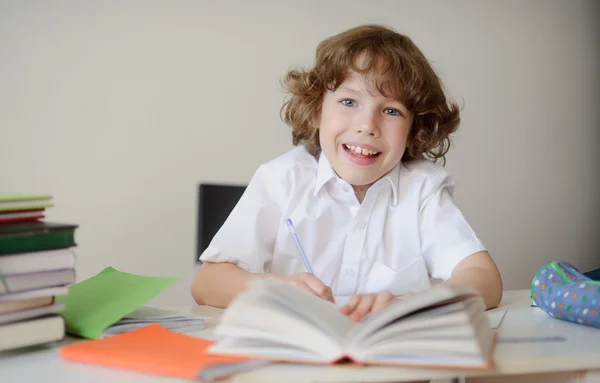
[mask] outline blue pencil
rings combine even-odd
[[[286,223],[297,246],[304,263],[307,270],[310,274],[314,275],[313,271],[303,250],[296,233],[291,219],[287,219]]]

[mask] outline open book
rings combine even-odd
[[[277,279],[270,279],[251,281],[251,289],[235,298],[224,312],[214,333],[223,338],[210,348],[210,352],[217,353],[258,356],[266,359],[297,362],[330,364],[348,362],[360,364],[379,364],[461,368],[489,368],[495,340],[482,298],[474,290],[467,287],[440,284],[394,303],[357,323],[340,313],[335,305]]]

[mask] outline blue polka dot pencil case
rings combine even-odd
[[[600,282],[592,280],[581,273],[569,263],[561,261],[556,261],[542,267],[536,274],[532,282],[531,289],[532,298],[541,309],[554,318],[594,327],[600,328]]]

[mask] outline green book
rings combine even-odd
[[[0,255],[55,249],[75,246],[74,233],[78,225],[57,223],[41,221],[42,222],[28,222],[0,225]]]
[[[146,303],[152,298],[175,282],[180,277],[158,277],[142,276],[118,271],[111,267],[107,267],[96,276],[70,286],[68,295],[55,297],[57,301],[65,303],[66,309],[61,314],[65,320],[67,333],[86,338],[95,339],[101,338],[105,330]]]
[[[34,194],[14,193],[0,192],[0,212],[24,210],[41,209],[51,207],[53,206],[52,197],[51,195]]]

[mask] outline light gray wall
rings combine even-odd
[[[463,121],[446,165],[457,179],[456,200],[498,263],[507,288],[526,288],[536,270],[549,260],[564,259],[583,269],[600,267],[598,217],[600,202],[598,195],[599,92],[598,5],[593,1],[186,1],[1,1],[0,11],[0,190],[53,193],[56,206],[49,210],[48,219],[78,223],[78,280],[88,278],[107,266],[147,275],[184,275],[176,285],[153,301],[160,304],[185,304],[191,302],[187,289],[194,271],[196,215],[196,186],[199,181],[247,183],[258,165],[291,148],[290,131],[278,118],[283,95],[278,81],[290,66],[311,64],[317,43],[326,37],[361,23],[385,23],[412,37],[431,60],[451,93],[463,106]]]

